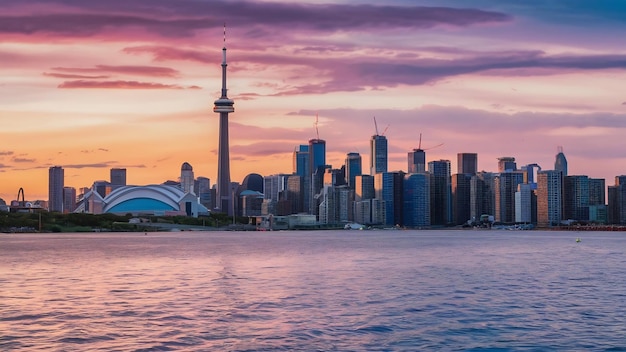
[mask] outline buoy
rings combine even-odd
[[[576,240],[577,243],[581,242],[581,240],[582,239],[578,238]]]

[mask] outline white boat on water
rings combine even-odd
[[[361,230],[365,229],[365,226],[361,224],[355,223],[349,223],[344,226],[344,229],[349,230]]]

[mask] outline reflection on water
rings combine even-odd
[[[574,241],[580,234],[550,232],[446,231],[326,231],[254,233],[220,232],[88,234],[0,235],[0,350],[89,350],[93,351],[236,350],[474,350],[491,349],[538,350],[581,350],[626,349],[626,236],[613,233],[585,233],[581,244]]]

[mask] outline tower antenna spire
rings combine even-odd
[[[316,113],[316,117],[315,124],[317,139],[319,139],[318,121],[318,113]]]

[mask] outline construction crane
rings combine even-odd
[[[385,133],[389,127],[390,125],[388,124],[383,131],[382,134],[379,134],[379,132],[376,119],[374,115],[373,119],[374,121],[376,135],[383,136],[385,135]]]
[[[420,150],[424,151],[433,149],[444,145],[444,143],[440,143],[434,146],[427,148],[422,149],[421,147],[422,137],[422,133],[420,133],[419,137],[419,141],[418,148],[415,150]]]

